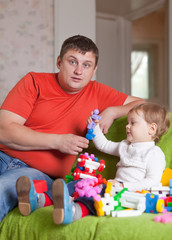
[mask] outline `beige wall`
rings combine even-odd
[[[0,105],[9,91],[21,77],[30,71],[45,72],[52,72],[54,65],[54,35],[53,23],[54,17],[53,13],[54,11],[53,0],[17,0],[13,1],[7,0],[0,0]]]
[[[150,62],[150,74],[152,77],[150,80],[150,88],[149,86],[150,94],[150,98],[149,100],[157,102],[164,105],[169,106],[168,80],[167,69],[168,62],[167,57],[168,59],[167,52],[167,40],[168,36],[167,31],[167,16],[166,7],[156,11],[142,18],[133,21],[132,26],[132,40],[133,46],[137,45],[137,47],[140,46],[140,51],[141,48],[146,49],[151,51],[151,45],[156,49],[156,53],[154,49],[154,60]]]
[[[133,21],[132,26],[132,36],[133,40],[138,39],[159,39],[163,40],[165,36],[165,14],[164,9],[162,9],[160,10],[150,14],[145,17]]]

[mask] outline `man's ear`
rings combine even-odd
[[[60,56],[57,57],[57,61],[56,65],[59,70],[61,62]]]
[[[149,134],[153,136],[155,135],[157,131],[157,127],[158,127],[156,123],[151,123],[149,129]]]
[[[96,73],[98,66],[96,66],[94,70],[94,74],[93,75]]]
[[[94,69],[91,79],[92,79],[95,74],[97,70],[97,65]]]

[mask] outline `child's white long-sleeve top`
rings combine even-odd
[[[113,142],[106,139],[100,128],[98,124],[97,124],[94,130],[95,137],[93,141],[97,149],[103,152],[120,157],[120,161],[117,164],[117,170],[116,174],[115,179],[123,183],[125,188],[128,188],[129,191],[135,191],[145,189],[149,189],[150,187],[159,185],[164,170],[166,165],[165,156],[161,149],[157,146],[156,146],[154,141],[150,142],[146,142],[130,143],[126,140],[119,142]]]

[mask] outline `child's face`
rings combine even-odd
[[[135,113],[137,112],[133,112],[128,114],[128,123],[126,126],[126,128],[127,140],[132,143],[139,142],[147,142],[152,141],[152,136],[150,133],[151,124],[147,123],[142,116],[142,112],[139,112],[139,114]]]

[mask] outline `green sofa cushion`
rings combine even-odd
[[[123,239],[132,240],[172,240],[172,223],[162,224],[164,223],[158,223],[153,221],[155,214],[147,214],[145,213],[140,216],[135,217],[115,218],[107,216],[105,217],[88,216],[81,219],[68,225],[60,225],[58,226],[53,223],[52,215],[53,207],[51,206],[43,209],[39,209],[35,211],[32,215],[25,217],[20,215],[17,207],[11,212],[5,218],[0,225],[0,240],[30,240],[34,239],[35,240],[69,240],[73,239],[76,240],[105,240],[103,239],[112,240],[110,239],[119,240],[125,240]]]
[[[68,225],[62,225],[58,226],[53,223],[52,214],[53,206],[42,208],[43,209],[38,209],[29,216],[21,216],[17,207],[6,216],[0,224],[0,240],[33,240],[45,240],[56,239],[61,240],[68,239],[89,240],[93,239],[100,240],[108,239],[121,240],[127,239],[128,240],[171,240],[172,238],[172,223],[162,224],[164,223],[158,223],[153,221],[155,214],[148,214],[144,213],[140,216],[134,217],[119,218],[106,216],[104,217],[88,216],[73,223]],[[87,152],[90,154],[94,154],[99,159],[105,159],[106,167],[104,170],[102,175],[107,179],[115,177],[115,168],[116,164],[119,160],[119,158],[110,155],[104,154],[96,150],[91,140]],[[120,141],[126,137],[125,132],[125,126],[127,121],[127,117],[122,117],[114,122],[107,135],[107,138],[113,141]],[[166,155],[167,167],[172,168],[172,125],[167,134],[164,135],[158,144],[162,149]],[[171,118],[172,120],[172,113]]]

